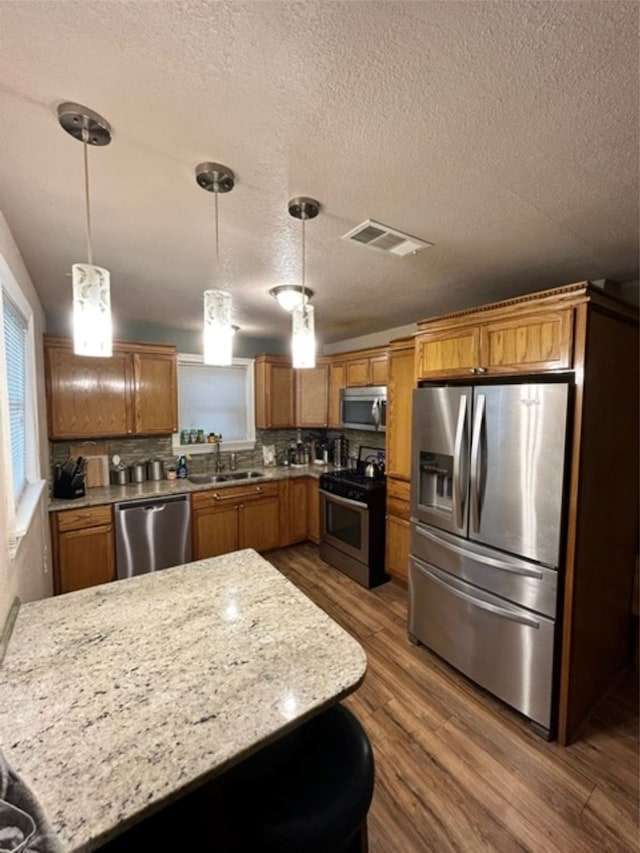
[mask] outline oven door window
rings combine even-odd
[[[357,507],[341,502],[339,498],[332,498],[323,496],[325,503],[325,510],[324,517],[325,523],[324,538],[333,546],[363,563],[368,563],[369,557],[369,515],[367,507]]]

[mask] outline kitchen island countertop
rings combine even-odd
[[[356,689],[365,677],[366,657],[360,645],[255,551],[245,550],[24,605],[19,612],[0,674],[0,736],[7,761],[35,792],[66,851],[90,851],[149,814],[216,775]]]

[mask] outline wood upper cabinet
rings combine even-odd
[[[261,552],[279,547],[280,506],[278,482],[247,486],[232,486],[218,490],[197,492],[191,495],[192,518],[193,559],[203,559],[245,548],[252,548]]]
[[[257,428],[278,429],[297,427],[308,428],[325,428],[328,424],[329,360],[318,358],[315,368],[294,370],[289,359],[284,356],[262,354],[255,358],[255,415]]]
[[[294,370],[295,384],[295,426],[305,428],[324,428],[328,427],[329,391],[329,363],[318,358],[315,368]]]
[[[329,427],[334,428],[340,428],[340,391],[346,387],[346,362],[332,359],[330,367],[329,378]]]
[[[116,575],[115,558],[115,545],[111,506],[106,505],[51,513],[51,525],[53,550],[54,592],[60,594],[115,580]]]
[[[387,353],[386,348],[375,348],[347,354],[345,362],[345,387],[374,386],[383,386],[387,384]]]
[[[418,379],[431,379],[494,375],[525,374],[570,369],[573,363],[573,308],[558,310],[545,306],[537,310],[520,305],[509,305],[504,307],[486,311],[467,312],[447,318],[420,324],[420,332],[416,339],[416,373]]]
[[[411,451],[412,403],[414,384],[414,344],[413,337],[390,343],[388,365],[386,459],[386,471],[388,476],[409,480],[411,475]]]
[[[166,434],[170,432],[177,432],[177,393],[176,358],[174,354],[135,352],[133,356],[134,391],[133,395],[135,432],[139,434]]]
[[[112,358],[97,358],[74,355],[69,339],[45,337],[44,344],[49,439],[77,439],[156,434],[168,435],[177,430],[177,402],[176,355],[174,347],[139,344],[115,343]]]
[[[255,417],[256,427],[269,429],[288,428],[294,426],[295,415],[294,396],[294,372],[289,359],[285,356],[269,355],[263,355],[256,356],[255,363]]]

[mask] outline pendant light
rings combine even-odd
[[[272,288],[268,293],[275,298],[284,310],[291,312],[296,305],[300,304],[303,298],[303,288],[298,285],[283,285]],[[308,302],[313,295],[313,291],[309,288],[305,288],[304,295],[304,301]]]
[[[112,324],[110,300],[110,271],[93,264],[88,165],[88,146],[105,146],[111,142],[111,130],[107,120],[88,108],[74,103],[63,103],[58,106],[58,120],[63,129],[83,144],[87,248],[88,262],[72,264],[73,308],[73,338],[75,355],[109,357],[112,353]]]
[[[204,291],[204,319],[203,340],[204,364],[229,366],[232,362],[232,342],[234,334],[234,327],[231,322],[232,300],[230,292],[218,289]],[[225,166],[215,163],[201,163],[196,168],[196,180],[199,186],[209,192],[214,193],[216,264],[216,273],[218,272],[219,260],[218,194],[230,192],[234,186],[235,180],[233,172]]]
[[[293,368],[314,368],[316,344],[315,336],[314,307],[307,301],[305,256],[306,246],[306,235],[305,226],[307,220],[315,218],[319,211],[319,203],[313,199],[305,197],[298,197],[289,201],[288,211],[291,216],[302,221],[302,299],[292,308],[292,362]]]

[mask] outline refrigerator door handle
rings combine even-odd
[[[424,529],[417,525],[414,528],[419,535],[458,554],[472,559],[477,562],[514,574],[532,578],[542,580],[544,576],[542,572],[532,569],[511,564],[464,548],[454,544],[432,532]]]
[[[465,601],[480,609],[482,609],[495,615],[530,627],[536,629],[540,629],[540,623],[533,618],[529,618],[521,614],[510,611],[474,597],[455,587],[425,568],[420,569],[434,582],[446,589],[449,593],[455,595]]]
[[[462,466],[463,460],[463,446],[466,433],[466,418],[467,396],[463,394],[460,398],[455,440],[454,447],[453,476],[453,509],[454,523],[456,527],[461,529],[463,524],[462,512],[463,492],[463,481],[467,479],[463,474]],[[466,447],[464,447],[464,455],[466,459]]]
[[[479,502],[481,473],[480,470],[480,462],[481,458],[480,449],[482,430],[484,422],[485,406],[486,398],[484,394],[479,394],[477,400],[477,405],[474,420],[471,450],[470,495],[471,528],[473,532],[478,533],[480,524],[480,509]]]

